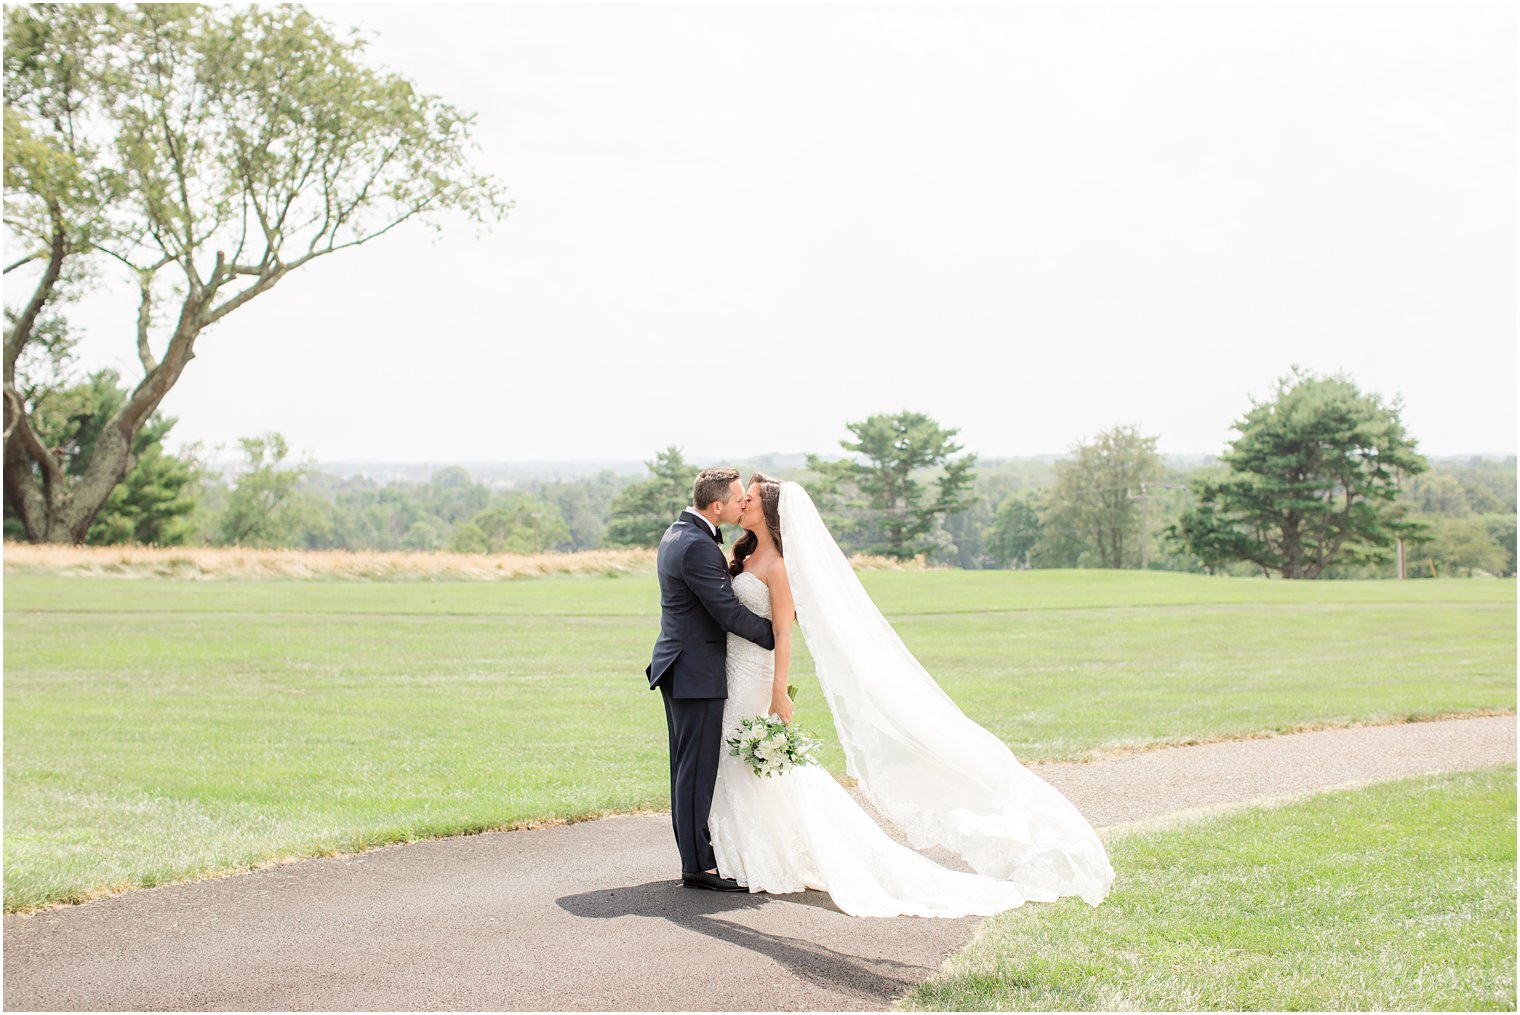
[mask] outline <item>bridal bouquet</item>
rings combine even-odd
[[[770,716],[757,716],[741,720],[738,735],[727,740],[731,755],[738,757],[752,768],[756,775],[766,777],[783,774],[793,768],[817,763],[813,753],[819,742],[799,726],[786,724]],[[789,696],[795,698],[795,690],[789,685]]]

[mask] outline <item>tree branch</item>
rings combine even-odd
[[[339,244],[305,254],[284,266],[286,270],[293,269],[317,257],[373,240],[424,211],[434,198],[429,198],[386,226],[370,234]]]
[[[286,273],[288,266],[281,265],[271,270],[259,272],[257,281],[211,310],[204,318],[204,324],[208,325],[217,321],[261,293],[273,287]]]
[[[45,538],[47,521],[47,504],[38,485],[29,460],[19,440],[10,440],[10,434],[22,417],[19,405],[8,429],[4,449],[4,485],[5,495],[21,521],[29,541],[38,542]],[[15,392],[6,388],[5,399],[7,410],[11,410]]]
[[[54,226],[49,256],[49,263],[31,299],[25,307],[5,341],[4,382],[8,387],[14,388],[15,365],[23,348],[29,340],[38,315],[51,297],[54,286],[61,273],[61,267],[68,248],[61,213],[56,201],[50,201],[49,206]]]
[[[194,220],[187,189],[186,172],[178,148],[174,140],[168,121],[168,112],[163,110],[163,125],[165,141],[171,155],[185,218],[185,239],[182,263],[192,290],[196,291],[202,288],[204,284],[195,266],[195,253]]]
[[[50,449],[45,446],[30,425],[23,406],[23,411],[18,412],[7,426],[26,453],[41,467],[43,475],[43,492],[46,503],[52,506],[65,488],[66,479],[61,465]],[[13,388],[7,388],[7,403],[17,398]]]
[[[318,160],[318,148],[314,147],[311,155],[306,161],[299,178],[290,188],[282,205],[275,222],[275,229],[283,229],[292,204],[300,194]]]
[[[194,293],[187,295],[181,309],[180,317],[163,358],[138,384],[129,397],[107,424],[107,428],[117,428],[127,435],[134,434],[177,380],[184,367],[194,356],[193,345],[203,324],[199,316],[205,303]]]
[[[242,189],[241,204],[241,221],[239,241],[231,256],[227,259],[233,266],[233,271],[237,272],[237,263],[240,259],[246,244],[248,220],[248,191],[246,181]]]
[[[138,334],[137,339],[139,357],[146,373],[150,374],[157,368],[158,364],[151,352],[149,344],[149,330],[151,322],[151,311],[153,272],[143,272],[138,276],[141,294],[137,325]]]
[[[364,204],[371,187],[400,148],[402,141],[399,137],[396,142],[385,152],[363,185],[355,198],[351,201],[346,209],[340,209],[338,216],[332,224],[331,238],[335,239],[338,231],[351,215]]]
[[[155,272],[175,259],[167,254],[148,267],[141,267],[123,255],[100,245],[91,243],[85,249],[96,251],[104,254],[120,262],[135,273],[140,274],[144,272]]]
[[[5,267],[3,273],[7,274],[35,260],[36,260],[48,255],[48,250],[43,249],[24,256],[16,261]]]
[[[24,411],[23,401],[13,389],[8,387],[3,390],[6,414],[10,416],[10,421],[4,425],[3,437],[7,442],[19,424],[20,418]]]

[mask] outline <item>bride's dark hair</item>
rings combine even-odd
[[[779,501],[781,481],[756,471],[749,479],[749,485],[759,484],[759,495],[763,511],[764,520],[778,553],[784,556],[782,544],[779,510]],[[743,571],[745,559],[756,550],[759,538],[752,532],[747,532],[734,545],[730,574],[735,577]]]

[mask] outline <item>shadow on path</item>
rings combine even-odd
[[[577,917],[593,919],[632,917],[665,921],[673,926],[766,956],[805,981],[830,992],[846,992],[874,1002],[900,995],[923,979],[927,971],[925,966],[882,957],[867,957],[841,952],[815,941],[764,931],[726,917],[730,915],[753,916],[768,908],[800,906],[822,911],[846,920],[855,920],[837,910],[825,893],[812,891],[782,896],[759,893],[723,893],[687,888],[674,881],[655,881],[624,888],[604,889],[561,897],[555,901],[565,911]]]

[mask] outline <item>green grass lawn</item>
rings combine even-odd
[[[1034,903],[986,921],[974,942],[950,961],[948,970],[912,991],[901,1006],[915,1010],[1514,1010],[1516,1005],[1516,768],[1511,766],[1403,780],[1358,790],[1328,793],[1276,808],[1251,809],[1176,829],[1128,835],[1107,843],[1117,877],[1108,897],[1095,909],[1074,898],[1051,904]]]
[[[664,712],[642,676],[658,626],[657,588],[652,576],[572,577],[482,583],[137,580],[12,574],[5,577],[5,903],[7,911],[260,863],[413,838],[668,805]],[[867,573],[862,579],[915,653],[970,716],[1003,738],[1022,761],[1069,759],[1118,747],[1286,729],[1300,724],[1372,721],[1515,706],[1515,585],[1500,581],[1286,582],[1138,572],[965,572]],[[824,762],[838,772],[842,761],[806,654],[798,652],[799,719],[825,738]]]

